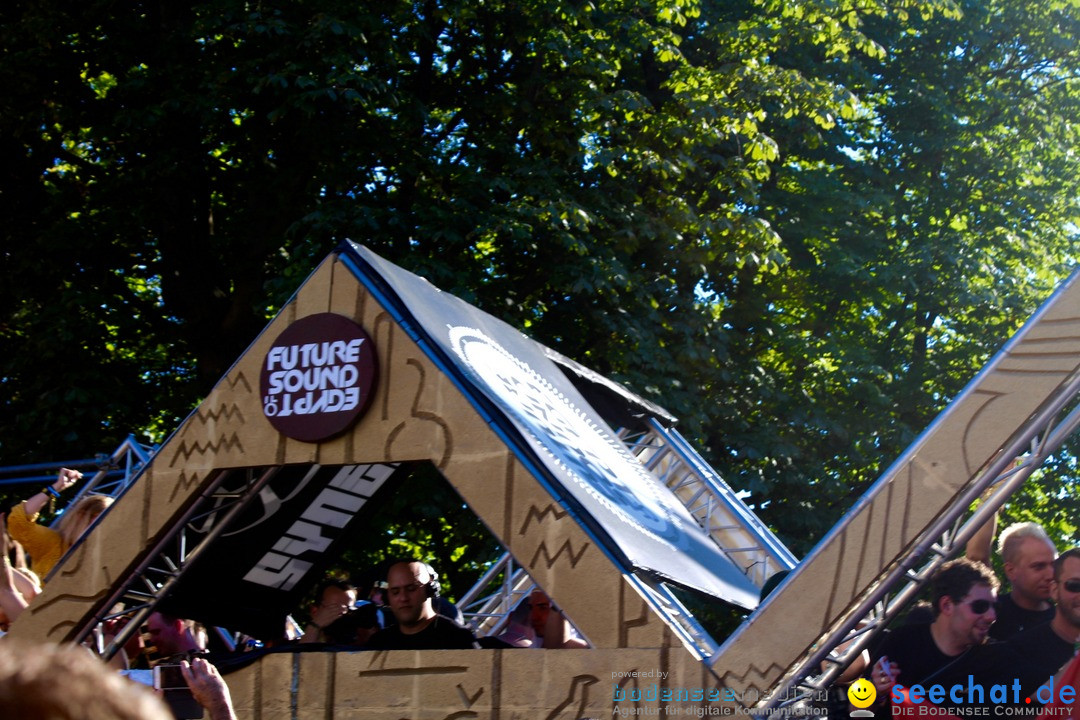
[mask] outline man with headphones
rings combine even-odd
[[[414,560],[405,560],[392,563],[387,572],[387,595],[391,611],[397,621],[396,625],[382,629],[372,636],[367,648],[381,650],[406,649],[463,649],[480,648],[473,631],[436,612],[434,602],[439,597],[440,585],[437,573],[428,564]]]

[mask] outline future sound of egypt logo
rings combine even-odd
[[[371,402],[377,374],[377,359],[371,339],[361,327],[349,318],[332,313],[318,313],[297,320],[280,334],[266,353],[260,375],[260,390],[264,416],[281,434],[305,442],[321,442],[342,433],[358,420]]]

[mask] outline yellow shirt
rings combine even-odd
[[[27,515],[24,502],[11,509],[8,518],[8,527],[11,537],[21,544],[30,557],[32,570],[43,579],[62,557],[63,552],[61,535],[54,530],[35,522],[39,514],[35,513],[32,517]]]

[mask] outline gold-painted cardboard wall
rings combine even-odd
[[[906,455],[908,460],[887,476],[883,487],[865,503],[842,531],[831,535],[815,553],[803,561],[780,593],[776,593],[717,656],[712,666],[725,685],[751,695],[766,692],[789,666],[809,651],[831,624],[861,598],[888,567],[909,553],[915,538],[941,514],[1004,447],[1025,421],[1060,387],[1080,370],[1080,282],[1075,275],[1007,346],[1006,352],[987,367]]]
[[[704,712],[735,714],[735,703],[703,665],[687,653],[656,649],[590,650],[509,649],[486,651],[379,652],[275,654],[227,677],[238,715],[246,720],[403,720],[446,720],[464,718],[483,720],[602,720],[615,717],[701,717]]]
[[[206,484],[216,470],[311,462],[325,465],[431,460],[498,539],[565,611],[594,648],[569,655],[539,650],[499,655],[499,651],[476,650],[455,659],[450,689],[439,690],[438,701],[444,707],[465,702],[464,697],[486,706],[489,716],[514,717],[497,710],[507,700],[523,717],[560,707],[582,676],[599,678],[632,662],[605,649],[646,648],[652,651],[624,656],[650,667],[660,662],[695,666],[694,682],[709,674],[628,582],[621,571],[513,455],[454,385],[425,355],[334,254],[312,276],[155,456],[148,467],[53,577],[40,596],[12,627],[12,636],[59,642],[67,639],[78,621],[90,617],[162,534],[169,530],[188,498]],[[324,311],[350,316],[371,334],[379,359],[379,376],[372,404],[360,421],[341,436],[313,445],[281,436],[263,416],[258,384],[263,357],[274,340],[292,321]],[[287,717],[290,700],[275,698],[291,684],[277,682],[278,665],[299,662],[302,697],[327,697],[325,688],[309,689],[307,668],[339,662],[340,668],[369,667],[370,654],[358,654],[354,659],[301,655],[294,661],[275,656],[259,661],[260,688],[234,689],[243,707],[258,707],[260,714],[247,717]],[[423,709],[428,706],[427,683],[413,685],[405,702],[409,710],[370,714],[342,706],[332,717],[446,717]],[[370,673],[358,678],[355,691],[332,698],[387,697],[386,684]],[[440,653],[392,653],[379,655],[381,663],[445,663]]]

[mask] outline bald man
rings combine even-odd
[[[387,594],[391,611],[397,621],[397,625],[380,630],[373,635],[367,645],[369,649],[385,650],[404,649],[468,649],[480,647],[472,631],[435,611],[434,602],[439,596],[440,589],[437,575],[428,564],[417,561],[397,561],[389,567],[387,575]]]

